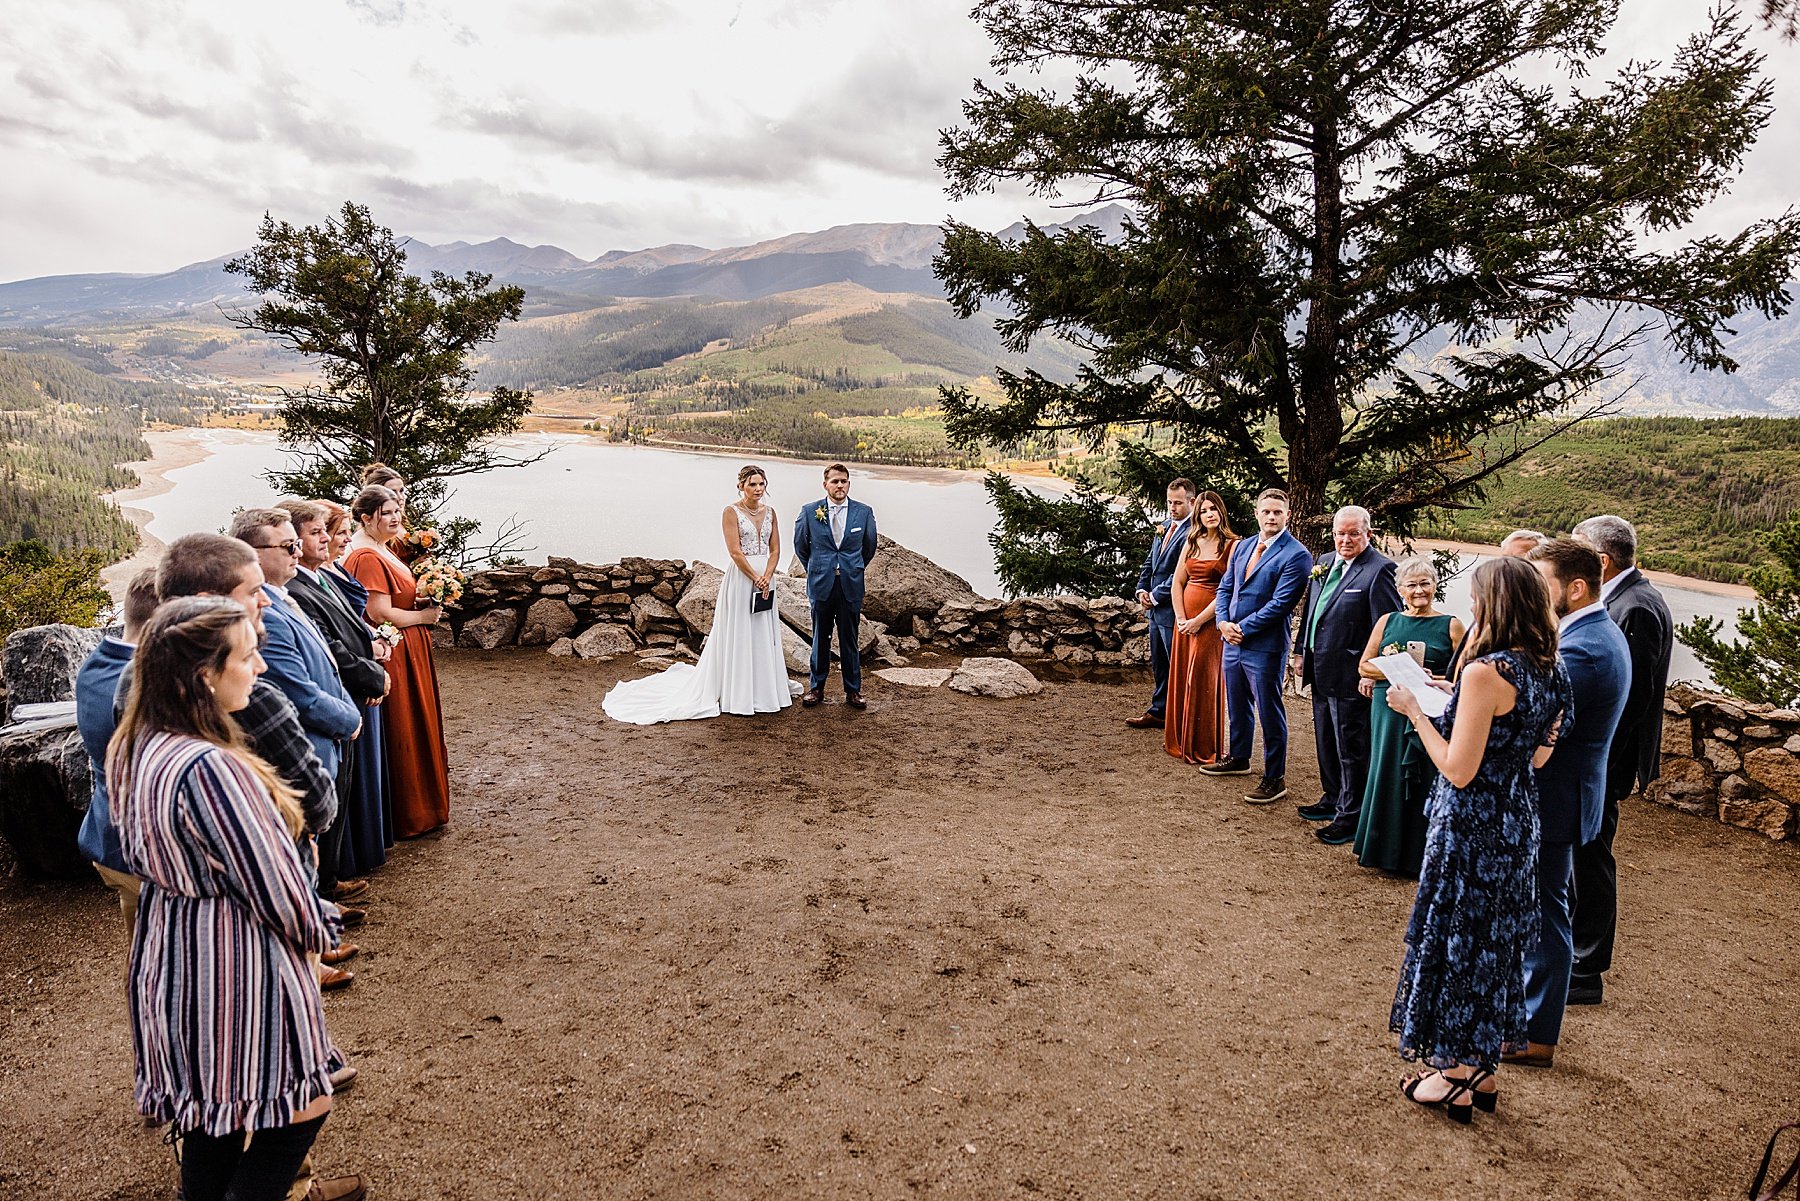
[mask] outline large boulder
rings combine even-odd
[[[972,695],[1007,699],[1041,692],[1043,686],[1028,669],[1011,660],[995,657],[965,658],[946,685],[953,690]]]
[[[812,654],[810,640],[802,637],[785,624],[781,628],[782,645],[784,658],[788,671],[792,674],[805,677],[810,675]]]
[[[638,645],[630,630],[623,625],[601,623],[593,626],[574,639],[572,648],[575,655],[583,659],[598,659],[638,650]]]
[[[571,633],[578,624],[578,619],[569,605],[561,599],[546,597],[535,602],[527,609],[518,639],[519,645],[528,646],[552,644]]]
[[[703,638],[710,632],[716,611],[718,594],[723,580],[721,569],[697,560],[693,565],[690,581],[674,607],[693,635]]]
[[[0,834],[9,843],[22,870],[33,877],[78,877],[91,873],[86,860],[77,847],[76,837],[89,802],[91,786],[90,764],[77,730],[72,724],[46,729],[0,731]]]
[[[457,638],[458,645],[474,649],[489,650],[512,644],[519,625],[518,613],[513,609],[504,607],[491,610],[471,619],[463,624]]]
[[[980,599],[964,579],[884,536],[880,536],[877,555],[865,572],[865,615],[888,626],[900,625],[905,630],[914,616],[929,618],[948,604],[970,604]]]
[[[8,706],[73,700],[75,678],[82,663],[102,639],[106,631],[56,624],[20,629],[8,636],[0,653],[0,677],[4,678]]]

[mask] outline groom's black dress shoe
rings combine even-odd
[[[850,707],[860,711],[866,709],[867,703],[861,692],[855,691],[846,691],[846,702]]]
[[[802,706],[809,708],[814,707],[821,703],[822,697],[821,692],[816,689],[809,689],[802,693],[800,699]]]
[[[1575,975],[1571,980],[1567,998],[1567,1005],[1600,1005],[1603,1001],[1603,981],[1601,977],[1595,976],[1584,977]]]

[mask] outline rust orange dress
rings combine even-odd
[[[404,628],[401,641],[385,665],[392,681],[389,695],[381,707],[384,747],[387,756],[393,831],[398,838],[413,838],[445,825],[449,816],[449,782],[438,683],[433,662],[430,626],[416,625]],[[411,609],[417,606],[417,586],[410,572],[400,568],[392,559],[368,547],[357,547],[348,554],[343,565],[371,593],[386,593],[396,608]]]
[[[1174,633],[1168,685],[1164,743],[1168,752],[1190,763],[1212,763],[1224,755],[1227,745],[1226,710],[1223,687],[1222,642],[1215,623],[1209,623],[1193,634]],[[1229,558],[1231,544],[1226,544],[1224,556],[1209,560],[1191,556],[1187,561],[1187,580],[1182,596],[1182,611],[1192,617],[1212,604]]]

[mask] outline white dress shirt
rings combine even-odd
[[[1591,613],[1598,611],[1604,611],[1604,601],[1594,601],[1587,605],[1566,614],[1559,619],[1558,631],[1559,635],[1567,630],[1573,623]]]

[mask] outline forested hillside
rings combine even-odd
[[[1800,420],[1780,418],[1653,418],[1595,420],[1561,434],[1499,476],[1481,507],[1446,515],[1427,535],[1492,544],[1515,527],[1562,533],[1587,516],[1612,512],[1637,524],[1645,567],[1733,583],[1770,558],[1764,539],[1767,530],[1800,511]]]
[[[185,423],[203,402],[182,390],[99,375],[62,356],[0,352],[0,544],[27,539],[39,540],[58,551],[93,548],[118,557],[136,546],[136,533],[117,510],[100,499],[100,493],[132,485],[136,477],[116,464],[146,457],[149,452],[140,435],[144,418]]]

